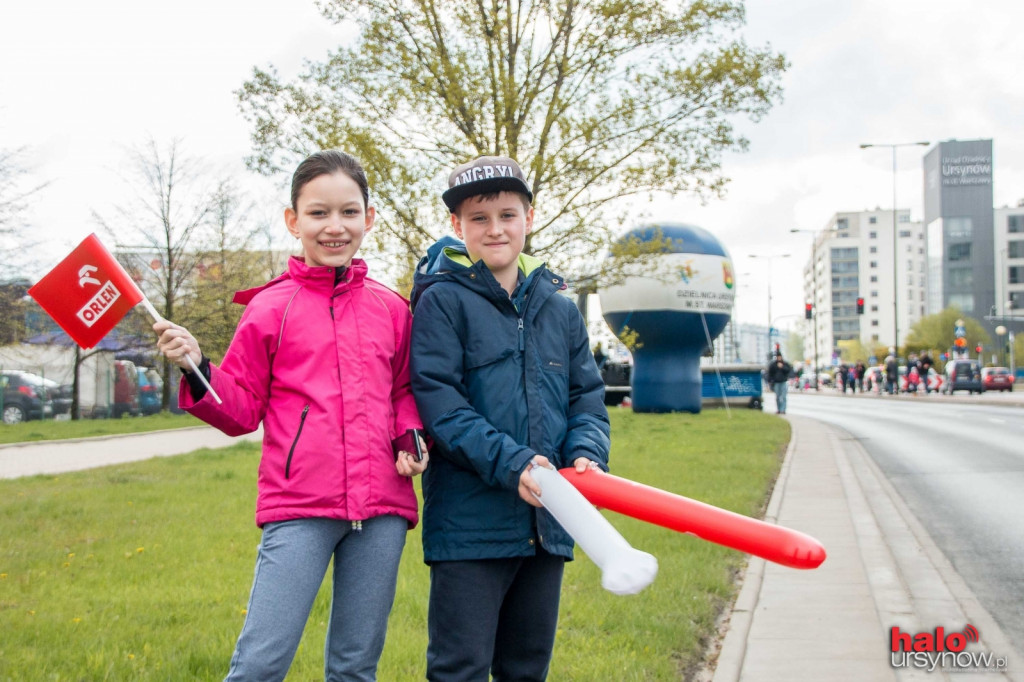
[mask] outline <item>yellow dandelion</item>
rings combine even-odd
[[[82,619],[79,617],[74,617],[76,618],[72,618],[72,622],[78,624],[76,623],[80,623]]]
[[[136,549],[136,553],[143,553],[144,551],[144,547],[139,547]]]
[[[7,573],[0,573],[0,580],[4,580],[7,579],[8,575]]]
[[[64,568],[66,568],[70,566],[70,563],[68,562],[64,562],[63,565]]]
[[[243,615],[247,615],[247,610],[246,608],[242,608],[241,610],[240,608],[240,614]]]
[[[129,653],[128,655],[127,653],[127,658],[130,660],[134,660],[135,656],[134,654]]]
[[[37,613],[36,612],[35,610],[29,610],[27,611],[28,615],[33,616]]]
[[[73,558],[75,557],[75,553],[73,552],[69,552],[67,556],[69,558]]]

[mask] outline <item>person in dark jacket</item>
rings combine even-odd
[[[412,388],[424,425],[434,442],[432,461],[423,482],[423,549],[431,574],[428,622],[427,679],[435,680],[545,680],[554,643],[564,562],[572,558],[573,540],[536,499],[541,492],[529,471],[534,466],[607,469],[610,441],[603,383],[591,351],[585,324],[573,300],[559,293],[565,284],[540,261],[521,252],[533,223],[532,193],[519,166],[509,157],[481,157],[452,171],[444,197],[458,240],[447,236],[432,246],[417,267],[411,299],[414,313],[411,356]]]
[[[885,369],[886,390],[891,395],[899,393],[899,386],[898,361],[895,355],[896,350],[890,347],[890,353],[885,359],[884,365]]]
[[[792,372],[792,366],[784,360],[781,353],[777,353],[766,369],[766,379],[776,396],[777,408],[777,414],[785,414],[787,405],[788,387],[788,381]]]
[[[923,350],[919,360],[919,364],[921,381],[927,394],[931,393],[931,389],[929,381],[929,377],[930,371],[934,364],[928,350]]]

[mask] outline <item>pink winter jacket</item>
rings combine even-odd
[[[365,262],[355,258],[342,281],[335,285],[335,268],[307,266],[300,258],[292,257],[287,272],[258,289],[239,292],[233,300],[247,305],[221,367],[210,364],[211,384],[224,403],[219,406],[209,393],[195,403],[184,380],[179,391],[179,406],[232,437],[254,431],[263,422],[263,451],[259,468],[256,525],[297,518],[322,517],[356,521],[387,514],[402,516],[413,526],[418,522],[417,503],[411,480],[397,474],[391,440],[411,428],[422,428],[410,389],[408,358],[411,317],[406,300],[368,277]]]

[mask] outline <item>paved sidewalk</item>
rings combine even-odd
[[[198,426],[188,428],[104,437],[19,443],[0,445],[0,479],[42,474],[52,474],[145,459],[153,457],[175,455],[206,447],[211,448],[225,447],[241,440],[262,440],[262,430],[237,438],[230,437],[211,427]]]
[[[766,520],[810,534],[823,543],[829,556],[818,569],[803,572],[751,557],[718,658],[713,682],[748,682],[954,680],[958,682],[1024,680],[1024,662],[1003,633],[934,544],[859,443],[837,428],[809,418],[786,416],[793,426],[793,437],[767,511]],[[978,629],[981,642],[969,644],[967,652],[989,652],[1007,659],[1007,672],[954,672],[944,664],[933,670],[893,666],[890,660],[890,627],[912,635],[944,626],[946,633],[960,632],[968,622]]]

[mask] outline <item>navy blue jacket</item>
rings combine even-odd
[[[585,324],[573,301],[557,293],[564,283],[533,257],[520,255],[521,284],[511,299],[482,262],[471,264],[463,243],[448,236],[433,246],[418,265],[411,298],[414,312],[410,362],[412,390],[423,422],[434,442],[430,464],[423,477],[424,505],[422,520],[425,562],[530,556],[536,553],[536,542],[552,554],[572,559],[572,539],[548,513],[526,504],[518,495],[519,476],[536,453],[546,456],[556,467],[570,466],[577,457],[587,457],[606,469],[610,444],[603,383],[590,350]]]

